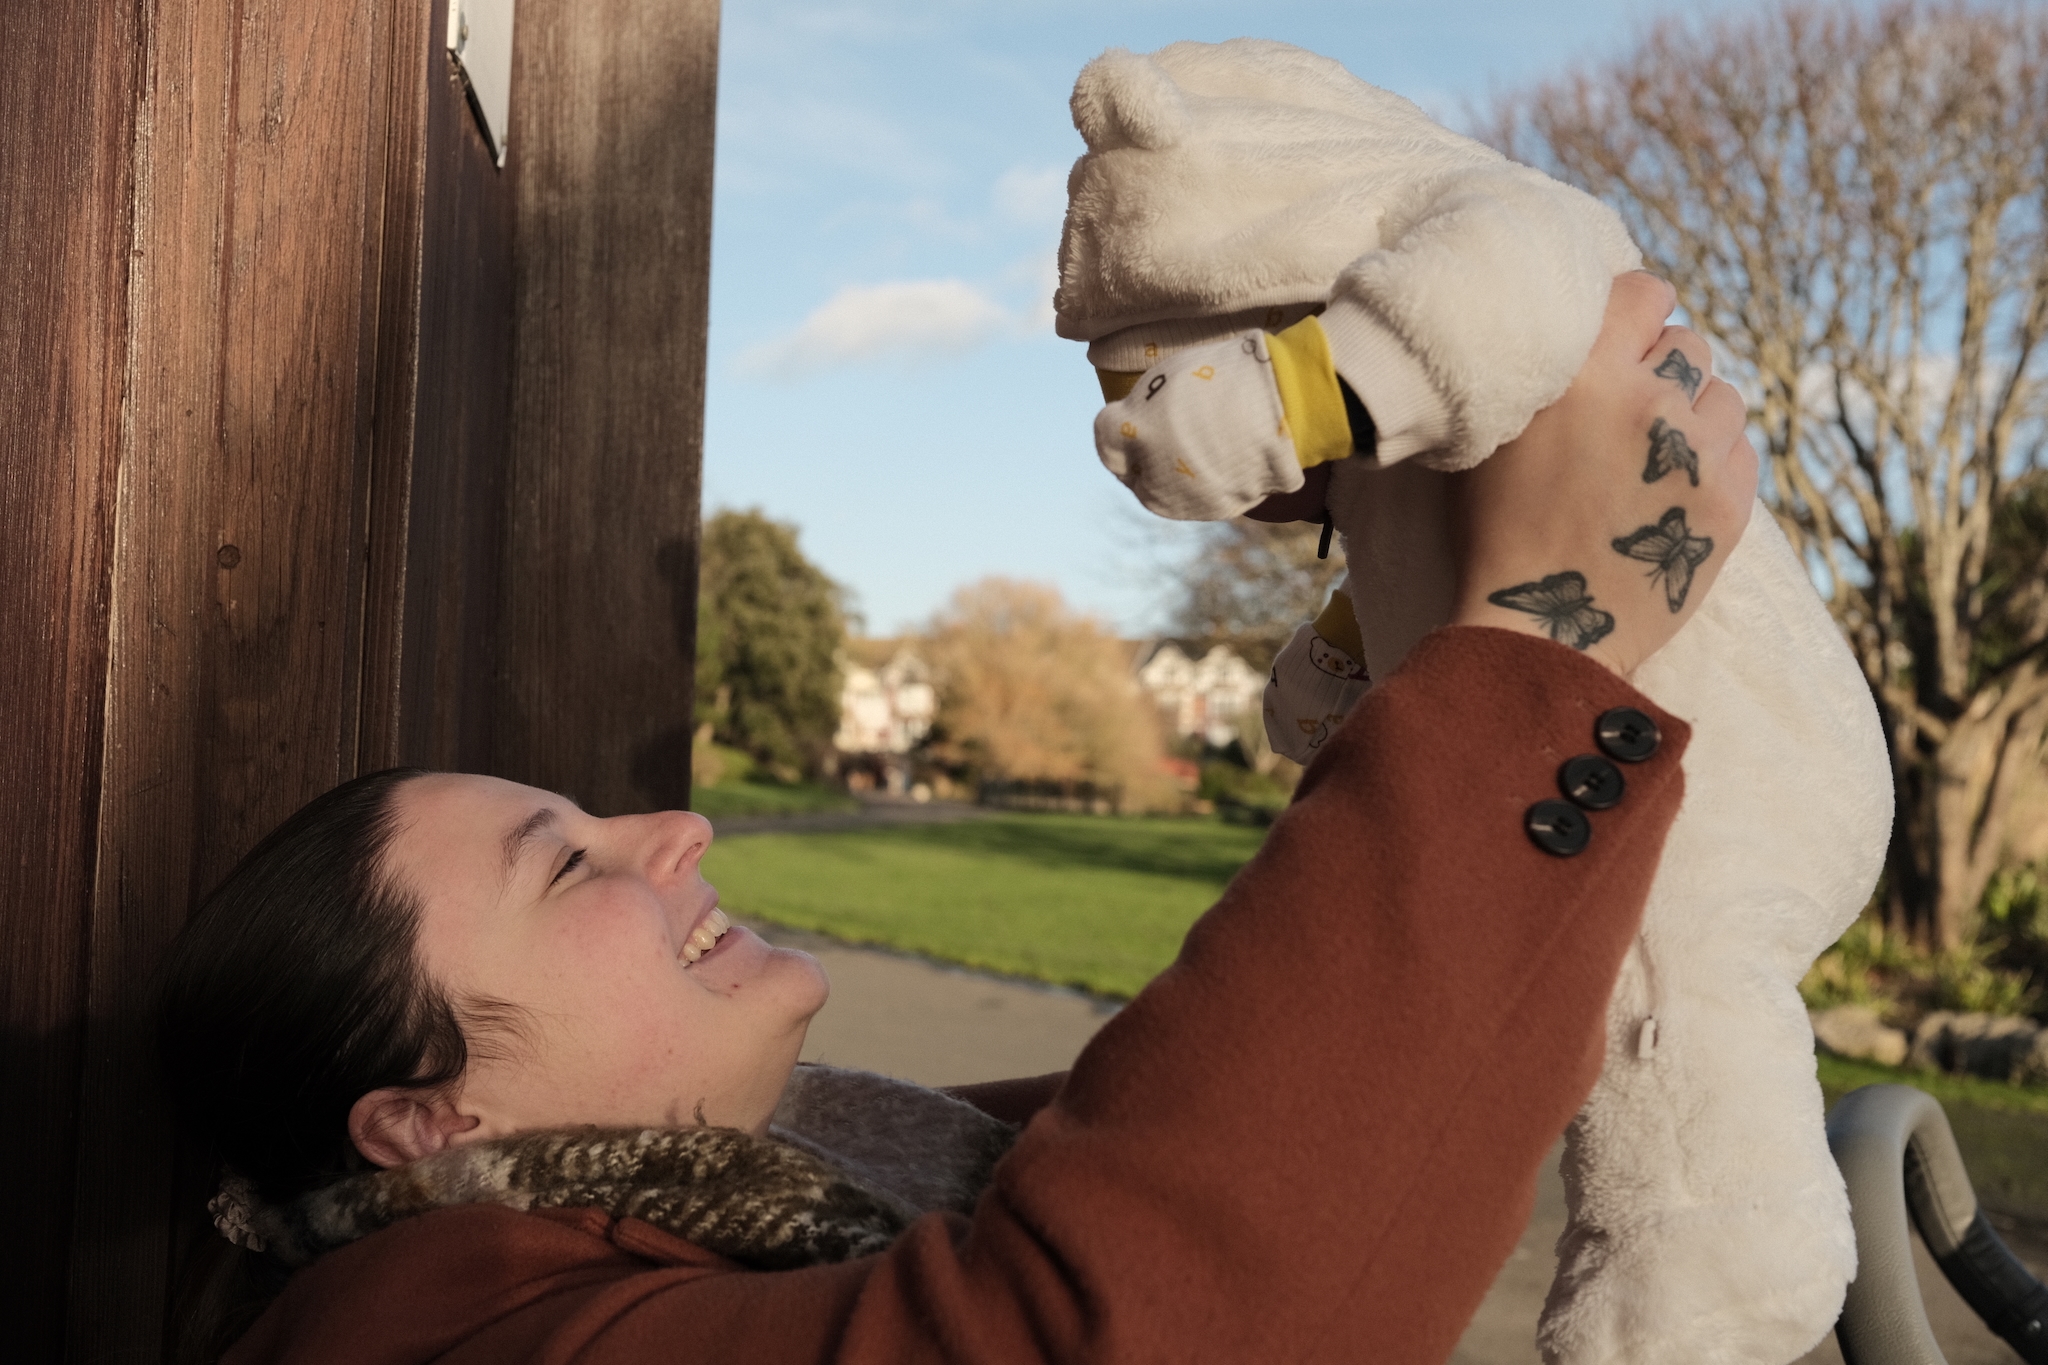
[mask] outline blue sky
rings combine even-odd
[[[1148,518],[1096,461],[1088,432],[1099,398],[1081,346],[1052,335],[1050,297],[1067,168],[1082,149],[1066,106],[1079,67],[1110,45],[1148,51],[1180,38],[1277,37],[1337,58],[1357,75],[1410,97],[1453,126],[1487,97],[1620,49],[1641,23],[1682,6],[1655,0],[1313,4],[1036,0],[976,4],[968,0],[727,0],[723,13],[705,467],[705,509],[756,506],[799,527],[808,556],[852,591],[873,635],[916,626],[958,586],[991,573],[1054,582],[1070,600],[1135,635],[1154,626],[1165,593],[1161,578],[1186,532]]]

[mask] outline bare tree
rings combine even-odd
[[[2048,16],[2038,7],[1931,6],[1908,1],[1873,12],[1795,3],[1751,18],[1654,26],[1627,55],[1498,102],[1487,133],[1511,155],[1556,171],[1619,209],[1656,270],[1673,280],[1692,325],[1715,341],[1721,371],[1749,395],[1772,508],[1807,562],[1870,680],[1892,744],[1899,807],[1888,870],[1887,922],[1925,943],[1950,948],[1970,935],[1975,908],[2009,841],[2006,818],[2015,788],[2039,765],[2048,707],[2048,538],[2040,534],[2039,470],[2047,424],[2041,345],[2048,321]]]
[[[1320,527],[1301,523],[1272,524],[1241,518],[1205,527],[1172,582],[1167,616],[1175,633],[1202,644],[1227,644],[1245,656],[1254,667],[1265,669],[1301,622],[1314,618],[1344,575],[1344,560],[1333,550],[1330,559],[1317,558]]]

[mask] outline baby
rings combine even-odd
[[[1307,761],[1362,693],[1452,612],[1453,575],[1445,477],[1482,461],[1564,393],[1597,337],[1612,280],[1641,259],[1617,216],[1593,199],[1437,126],[1412,104],[1357,80],[1335,63],[1277,42],[1239,41],[1103,54],[1077,80],[1072,111],[1089,149],[1072,171],[1056,301],[1060,335],[1086,341],[1107,401],[1094,426],[1100,458],[1151,510],[1175,519],[1222,520],[1278,499],[1318,506],[1345,543],[1346,584],[1281,653],[1266,692],[1274,748]],[[1675,603],[1708,553],[1727,554],[1720,587],[1673,642],[1636,671],[1635,685],[1694,726],[1686,795],[1609,1010],[1606,1066],[1566,1141],[1569,1220],[1539,1340],[1549,1361],[1792,1361],[1832,1325],[1856,1261],[1842,1185],[1825,1145],[1810,1033],[1795,983],[1868,899],[1889,838],[1890,784],[1881,731],[1863,678],[1774,520],[1759,504],[1738,544],[1716,548],[1685,525],[1684,492],[1697,478],[1682,431],[1650,431],[1642,479],[1673,489],[1670,513],[1613,541]],[[1576,573],[1497,592],[1496,604],[1535,616],[1559,642],[1586,648],[1613,626]],[[1658,373],[1697,397],[1705,367],[1673,349]]]
[[[1395,396],[1394,387],[1414,376],[1391,366],[1362,364],[1359,355],[1377,337],[1367,328],[1352,329],[1356,312],[1341,299],[1331,306],[1327,326],[1311,313],[1275,332],[1257,329],[1181,349],[1157,338],[1158,328],[1126,328],[1090,349],[1107,404],[1096,417],[1095,436],[1101,460],[1150,510],[1172,519],[1214,521],[1276,506],[1288,494],[1307,491],[1318,512],[1331,465],[1355,456],[1368,464],[1378,459],[1379,433],[1370,411],[1428,414],[1434,399],[1426,390]],[[1370,684],[1350,597],[1341,587],[1315,621],[1303,624],[1275,659],[1264,697],[1264,718],[1273,750],[1305,765]],[[1369,407],[1337,368],[1329,328],[1337,329],[1350,371],[1375,394]],[[1406,422],[1389,439],[1411,445],[1442,424]],[[1104,363],[1141,359],[1152,363],[1144,372],[1107,368]],[[1302,309],[1270,308],[1275,325]]]

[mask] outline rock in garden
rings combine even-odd
[[[2048,1079],[2048,1045],[2039,1026],[2026,1018],[1937,1011],[1924,1016],[1916,1030],[1908,1056],[1908,1065],[1985,1077],[2017,1083],[2033,1075]]]
[[[1895,1066],[1904,1061],[1908,1051],[1907,1035],[1900,1030],[1883,1025],[1875,1011],[1865,1006],[1851,1004],[1811,1013],[1810,1017],[1816,1040],[1822,1049],[1837,1056]]]

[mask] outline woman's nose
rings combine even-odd
[[[712,826],[702,815],[686,811],[669,811],[637,817],[647,822],[647,872],[650,877],[662,881],[694,875],[713,838]]]

